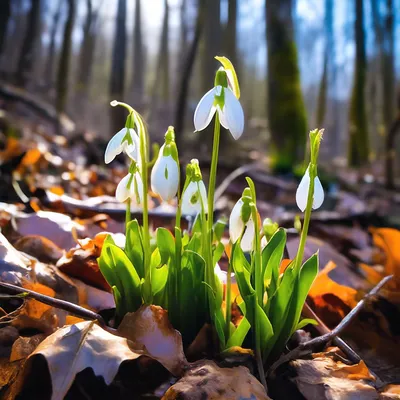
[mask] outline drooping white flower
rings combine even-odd
[[[194,124],[196,131],[204,130],[210,123],[215,113],[218,112],[221,125],[230,131],[235,140],[239,139],[243,132],[244,126],[244,113],[240,103],[230,88],[218,85],[213,88],[204,95],[197,105],[194,116]]]
[[[173,127],[170,127],[165,135],[165,143],[161,148],[156,162],[152,170],[151,177],[151,185],[153,192],[157,194],[165,201],[171,200],[177,194],[179,183],[179,166],[178,155],[174,138],[174,134]]]
[[[243,219],[242,210],[245,203],[241,197],[238,201],[233,208],[229,220],[229,228],[230,240],[235,244],[242,236],[241,242],[241,246],[242,250],[247,252],[252,250],[254,246],[255,232],[255,225],[251,215],[246,223]]]
[[[310,180],[309,169],[308,167],[297,189],[296,194],[296,201],[297,205],[302,212],[304,212],[307,206],[307,201],[310,185]],[[313,200],[312,209],[316,210],[321,206],[324,200],[324,190],[317,175],[314,180],[314,193]]]
[[[115,196],[117,200],[121,202],[125,202],[128,198],[137,200],[140,205],[143,201],[143,183],[140,175],[138,171],[133,173],[129,172],[119,183],[117,187]]]
[[[139,144],[140,144],[138,135],[134,129],[125,127],[113,136],[108,143],[105,153],[105,163],[107,164],[113,161],[115,157],[121,153],[121,152],[125,152],[132,160],[139,162],[140,156],[139,157],[140,149]]]
[[[208,210],[207,201],[207,192],[204,183],[201,179],[200,181],[191,181],[186,188],[182,196],[181,210],[183,215],[195,215],[201,212],[203,205],[205,214]]]

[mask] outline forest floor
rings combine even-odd
[[[323,343],[271,370],[268,377],[269,396],[274,399],[400,399],[400,331],[398,322],[400,318],[400,196],[383,188],[370,173],[340,169],[325,169],[321,179],[328,193],[323,208],[313,213],[305,258],[319,249],[320,272],[308,296],[308,310],[320,319],[320,326],[308,328],[293,339],[292,348],[312,337],[317,337],[335,328],[385,276],[395,276],[376,294],[369,297],[340,334],[340,341]],[[52,125],[25,106],[0,108],[1,149],[0,153],[0,280],[44,295],[74,303],[101,315],[107,321],[114,303],[109,287],[100,273],[96,260],[100,253],[105,231],[119,235],[124,232],[125,207],[114,199],[116,185],[126,173],[126,167],[117,162],[106,168],[103,159],[105,144],[90,133],[69,136],[55,135]],[[113,359],[112,371],[105,372],[101,359],[97,367],[87,354],[78,361],[84,365],[79,370],[72,350],[53,365],[49,360],[62,348],[40,347],[42,341],[62,326],[78,324],[90,342],[97,335],[101,352],[112,352],[106,333],[99,334],[89,323],[54,305],[10,295],[10,291],[0,287],[0,398],[13,399],[19,392],[21,398],[63,398],[62,393],[68,393],[66,398],[127,398],[134,393],[152,394],[153,398],[160,398],[176,380],[171,375],[185,359],[182,348],[174,347],[166,358],[148,348],[151,359],[137,355],[124,356],[127,351],[122,342],[111,342],[121,355],[119,359]],[[298,233],[292,224],[296,216],[295,194],[298,182],[294,176],[272,176],[262,164],[262,158],[253,152],[246,165],[240,169],[227,163],[220,163],[216,205],[218,216],[226,217],[244,188],[246,174],[254,180],[258,194],[258,208],[262,218],[268,217],[288,229],[287,253],[289,260],[295,256],[298,243]],[[248,376],[248,370],[232,368],[228,372],[220,366],[244,365],[255,371],[248,353],[240,352],[234,356],[216,363],[200,361],[176,384],[199,389],[201,385],[195,368],[200,368],[213,383],[205,391],[208,398],[234,398],[227,395],[218,397],[213,391],[229,388],[249,397],[260,389]],[[150,201],[152,226],[174,227],[175,204],[162,204],[154,197]],[[203,348],[190,356],[192,360],[204,355]],[[140,219],[140,208],[132,208],[133,217]],[[57,362],[64,364],[63,377],[57,369]],[[198,398],[167,395],[163,398]],[[65,365],[73,365],[67,374]],[[258,393],[255,398],[268,398]],[[132,359],[120,367],[121,361]]]

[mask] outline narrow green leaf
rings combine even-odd
[[[295,328],[294,332],[295,331],[296,331],[303,328],[304,327],[310,324],[311,325],[318,325],[318,322],[314,319],[309,319],[307,318],[300,321],[299,322]]]
[[[144,278],[144,255],[142,238],[139,225],[136,219],[129,222],[126,229],[126,239],[125,252],[130,260],[134,266],[140,278]]]
[[[136,311],[138,307],[142,304],[140,278],[134,267],[129,259],[122,249],[114,245],[109,244],[105,246],[105,250],[111,259],[115,269],[115,273],[120,279],[122,286],[122,292],[117,285],[117,287],[123,295],[123,300],[126,304],[127,311]]]
[[[303,265],[300,270],[298,282],[296,289],[296,299],[294,315],[294,319],[292,324],[291,335],[294,331],[299,321],[301,313],[309,291],[318,273],[318,263],[319,265],[318,252],[309,258]]]
[[[228,348],[236,346],[242,346],[244,340],[246,336],[250,329],[250,324],[246,317],[243,317],[240,323],[228,340],[226,344],[226,348]]]
[[[170,231],[164,228],[160,227],[161,228],[157,228],[156,234],[157,240],[157,246],[159,250],[161,258],[161,265],[167,264],[170,257],[173,258],[175,253],[175,241],[174,237]]]

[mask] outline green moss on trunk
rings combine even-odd
[[[292,15],[292,0],[282,0],[278,2],[271,0],[266,0],[267,29],[268,61],[268,114],[272,143],[273,167],[280,171],[291,171],[295,165],[304,154],[304,147],[306,140],[307,121],[306,112],[301,90],[300,76],[298,64],[297,48],[294,39]]]

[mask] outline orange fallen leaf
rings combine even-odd
[[[384,262],[385,270],[385,274],[388,275],[394,274],[395,276],[400,278],[400,249],[399,245],[400,241],[400,231],[395,229],[389,228],[370,228],[373,238],[374,245],[383,251],[386,257],[385,264]]]
[[[357,303],[356,297],[357,295],[357,291],[350,287],[339,284],[331,279],[328,274],[334,269],[336,268],[336,264],[329,262],[317,276],[309,292],[309,296],[312,300],[317,315],[324,316],[324,322],[330,327],[336,326],[343,318]]]

